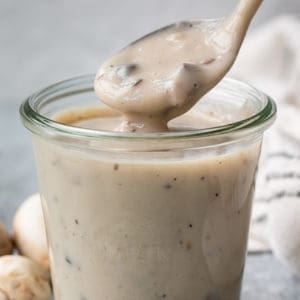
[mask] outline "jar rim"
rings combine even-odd
[[[273,99],[261,91],[247,83],[227,77],[222,80],[216,88],[221,85],[233,86],[239,91],[245,90],[250,92],[260,99],[264,104],[261,110],[249,117],[238,121],[219,126],[200,129],[190,129],[181,131],[177,131],[154,133],[132,133],[90,129],[72,126],[57,122],[43,115],[39,111],[43,104],[43,98],[51,96],[50,102],[64,97],[77,94],[84,92],[89,92],[93,91],[93,87],[94,75],[88,74],[64,80],[56,83],[38,91],[27,98],[20,106],[20,113],[22,121],[25,127],[35,134],[44,135],[62,135],[66,136],[84,138],[122,140],[162,140],[174,140],[190,138],[204,138],[229,134],[238,134],[243,133],[243,135],[255,132],[264,132],[274,121],[276,113],[276,105]]]

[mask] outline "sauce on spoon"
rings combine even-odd
[[[95,85],[95,91],[98,97],[109,106],[121,112],[124,116],[124,120],[116,130],[130,132],[160,132],[168,130],[167,123],[172,119],[186,112],[224,77],[234,62],[251,21],[263,0],[241,0],[236,8],[230,16],[222,19],[210,20],[186,21],[170,25],[151,33],[132,43],[104,63],[96,74]]]

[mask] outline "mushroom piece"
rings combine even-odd
[[[16,246],[19,252],[23,255],[30,258],[35,261],[43,265],[49,269],[49,259],[46,236],[45,229],[44,220],[41,203],[40,195],[38,193],[33,195],[26,199],[16,212],[13,222],[13,235]]]
[[[49,272],[46,268],[28,258],[21,256],[8,255],[0,257],[0,300],[8,300],[12,299],[23,300],[50,300],[51,295],[51,291],[49,279],[50,279]]]
[[[11,239],[7,230],[5,226],[0,221],[0,256],[11,254],[13,250],[13,245]],[[0,296],[0,300],[1,300],[1,296]],[[1,292],[0,294],[1,295]]]

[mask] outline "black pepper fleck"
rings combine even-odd
[[[118,164],[114,164],[113,170],[114,169],[116,171],[119,169],[119,165]]]
[[[215,193],[215,196],[218,197],[219,195],[219,193]]]
[[[192,228],[194,226],[191,224],[189,224],[189,227]]]
[[[189,240],[188,242],[187,240],[186,247],[187,250],[191,250],[192,246],[192,244]]]
[[[74,219],[75,224],[78,225],[79,223],[78,219]]]
[[[139,79],[135,82],[134,83],[132,86],[134,87],[142,83],[143,81],[143,79]]]
[[[195,82],[193,85],[194,88],[197,88],[198,86],[197,82],[196,84]]]
[[[201,180],[205,180],[205,177],[203,176],[202,175]]]
[[[167,189],[171,189],[172,187],[173,186],[169,183],[168,183],[164,185],[164,188]]]
[[[164,294],[163,293],[162,298],[166,298],[167,296],[168,295]]]
[[[173,177],[173,181],[177,181],[177,180],[176,176],[174,179]]]
[[[67,263],[67,264],[72,265],[73,265],[73,263],[71,259],[67,256],[66,255],[65,260]]]

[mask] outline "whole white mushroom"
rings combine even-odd
[[[0,221],[0,256],[11,254],[13,249],[13,245],[11,239],[7,230],[4,225]],[[0,294],[0,300],[1,300],[1,292]]]
[[[44,220],[41,203],[40,195],[38,193],[32,195],[25,200],[19,208],[16,213],[13,222],[13,235],[16,246],[19,252],[23,255],[30,258],[35,261],[49,268],[49,260],[46,236],[45,229]]]
[[[279,200],[271,205],[268,224],[268,229],[270,244],[272,250],[276,257],[290,269],[294,273],[300,276],[300,198],[289,198]]]
[[[51,291],[49,279],[49,272],[46,268],[26,257],[20,256],[7,255],[0,258],[0,299],[3,300],[49,300],[51,296]]]

